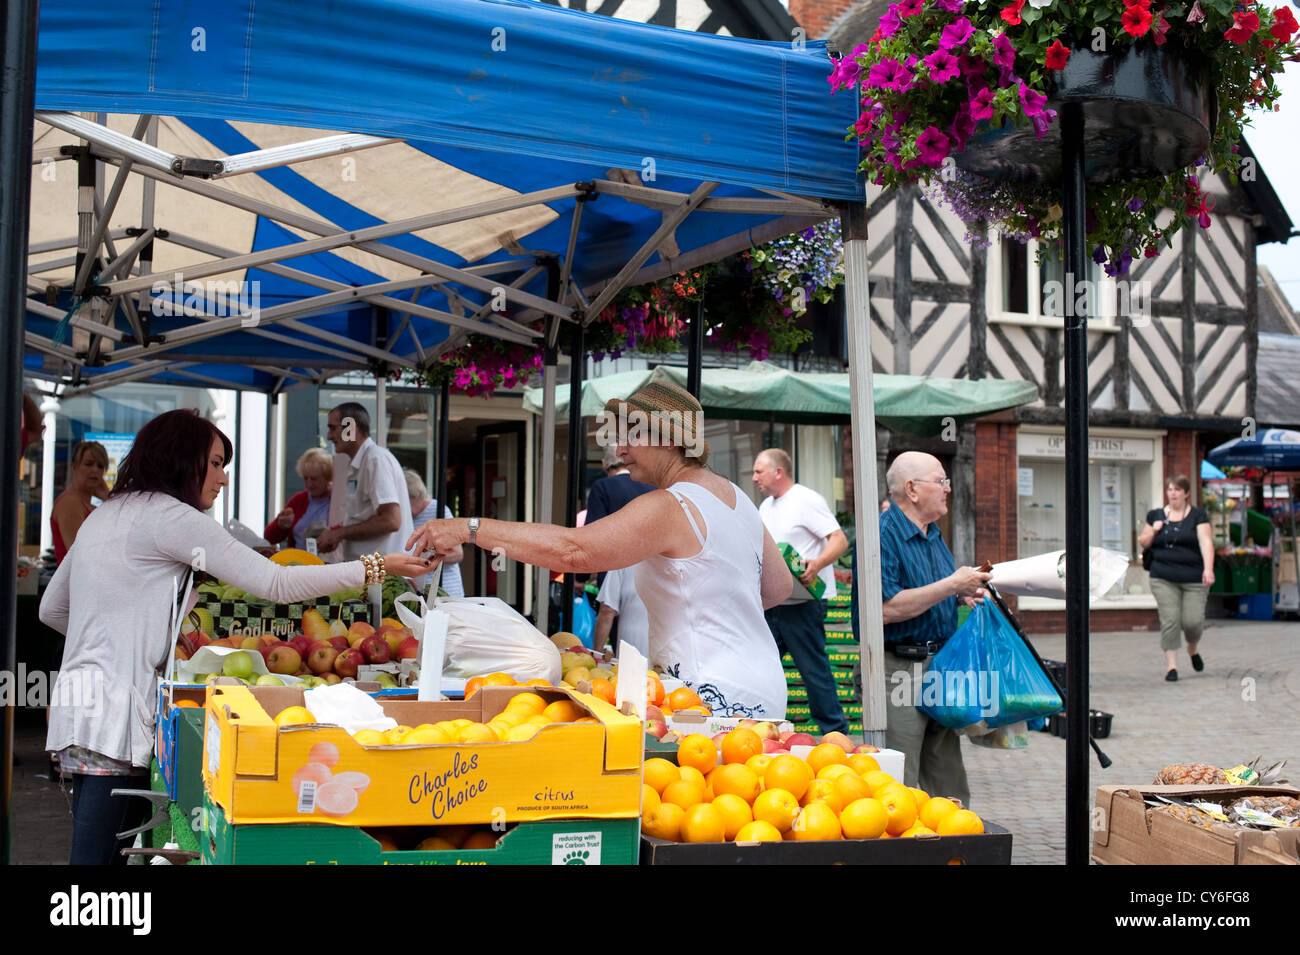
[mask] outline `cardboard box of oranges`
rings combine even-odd
[[[202,769],[204,706],[207,688],[178,685],[159,681],[155,726],[156,733],[155,752],[169,797],[187,812],[201,805],[203,793]]]
[[[592,696],[554,688],[486,686],[465,701],[431,702],[379,699],[380,707],[406,731],[387,737],[374,730],[361,730],[354,739],[342,727],[289,720],[303,709],[303,689],[215,685],[207,698],[203,766],[204,786],[229,823],[317,823],[351,826],[478,824],[577,818],[635,818],[640,812],[643,723]]]

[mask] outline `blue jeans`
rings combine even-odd
[[[766,620],[781,653],[789,653],[802,676],[807,690],[812,717],[819,725],[823,734],[837,731],[847,733],[848,721],[840,704],[825,647],[825,632],[824,625],[827,603],[823,600],[810,600],[800,603],[775,607],[766,612]]]
[[[113,789],[149,789],[149,776],[143,772],[135,775],[98,776],[78,774],[73,777],[73,833],[69,865],[126,865],[127,859],[118,850],[132,846],[134,837],[119,841],[115,834],[142,825],[151,815],[151,805],[147,800],[136,797],[114,797],[110,795]]]

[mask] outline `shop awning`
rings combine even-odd
[[[703,369],[700,400],[706,413],[729,418],[810,422],[849,418],[851,410],[849,374],[793,372],[766,362],[753,362],[745,369]],[[1037,397],[1036,385],[1024,381],[996,379],[973,380],[881,375],[872,377],[877,422],[895,431],[918,436],[939,434],[950,417],[957,423],[1031,402]],[[587,380],[582,387],[582,415],[593,416],[603,410],[608,400],[625,398],[651,379],[670,380],[685,387],[687,369],[661,365],[653,370],[628,372]],[[541,414],[541,388],[525,389],[524,407]],[[567,415],[568,393],[563,391],[556,395],[557,415]]]
[[[1265,429],[1252,436],[1234,439],[1216,447],[1206,455],[1207,460],[1221,467],[1238,466],[1284,469],[1300,468],[1300,432],[1286,429]]]

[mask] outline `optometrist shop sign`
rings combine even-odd
[[[1155,440],[1151,438],[1123,437],[1090,435],[1088,443],[1088,458],[1118,461],[1153,461],[1155,454]],[[1065,458],[1065,434],[1035,433],[1022,433],[1018,436],[1018,449],[1020,457],[1047,458]]]

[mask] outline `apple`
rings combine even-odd
[[[366,663],[363,652],[356,648],[350,648],[338,654],[333,663],[333,672],[342,677],[351,677],[355,678],[358,668]]]
[[[333,672],[328,672],[319,678],[319,685],[334,685],[342,682],[342,677]]]
[[[649,720],[666,721],[662,710],[657,706],[651,704],[646,707],[646,719]]]
[[[316,674],[323,674],[331,671],[335,659],[339,653],[337,649],[327,643],[316,643],[310,651],[306,662],[311,671]]]
[[[764,753],[783,752],[788,752],[787,747],[778,739],[767,739],[763,739]]]
[[[794,732],[787,734],[782,734],[782,738],[786,745],[791,748],[795,746],[815,746],[816,742],[815,738],[809,734],[800,732]]]
[[[647,733],[661,740],[668,732],[668,726],[660,719],[647,719],[645,722],[645,729]]]
[[[257,650],[261,643],[259,636],[250,636],[243,639],[240,643],[240,648],[246,650]]]
[[[308,674],[303,677],[302,683],[303,689],[313,689],[325,685],[323,679],[314,675]]]
[[[851,753],[856,744],[846,735],[837,731],[826,734],[822,737],[821,743],[832,743],[840,747],[847,753]]]
[[[412,634],[404,639],[400,646],[399,646],[395,655],[396,659],[417,659],[419,652],[419,640]]]
[[[400,647],[409,639],[415,636],[409,628],[403,627],[383,627],[377,633],[386,640],[391,650],[393,658],[400,658]]]
[[[761,738],[766,740],[779,741],[780,737],[779,731],[776,725],[769,721],[759,721],[749,727]]]
[[[381,672],[375,677],[375,681],[381,688],[388,689],[394,689],[398,688],[397,682],[392,675],[386,672]]]
[[[723,741],[728,734],[728,731],[723,731],[714,735],[712,738],[713,743],[720,749]]]
[[[270,674],[266,674],[258,677],[254,685],[259,686],[285,686],[284,681],[277,676]]]
[[[388,663],[392,658],[392,652],[387,642],[381,637],[377,635],[372,635],[367,637],[360,643],[359,648],[364,655],[367,663],[374,664]]]
[[[340,652],[349,648],[349,644],[347,638],[339,636],[331,636],[326,642],[337,651]]]
[[[852,752],[855,753],[865,753],[867,754],[876,753],[880,751],[877,747],[869,744],[860,744],[855,746]]]
[[[285,642],[299,653],[300,657],[305,658],[309,651],[312,645],[315,641],[303,634],[298,634]]]
[[[294,647],[288,644],[283,644],[270,650],[266,658],[267,668],[274,674],[295,674],[302,668],[302,658]]]
[[[369,624],[363,621],[356,621],[348,628],[347,637],[348,642],[351,647],[357,647],[366,638],[375,634],[375,629]]]
[[[242,651],[228,655],[223,659],[222,674],[244,680],[250,679],[253,674],[253,660],[249,653]]]

